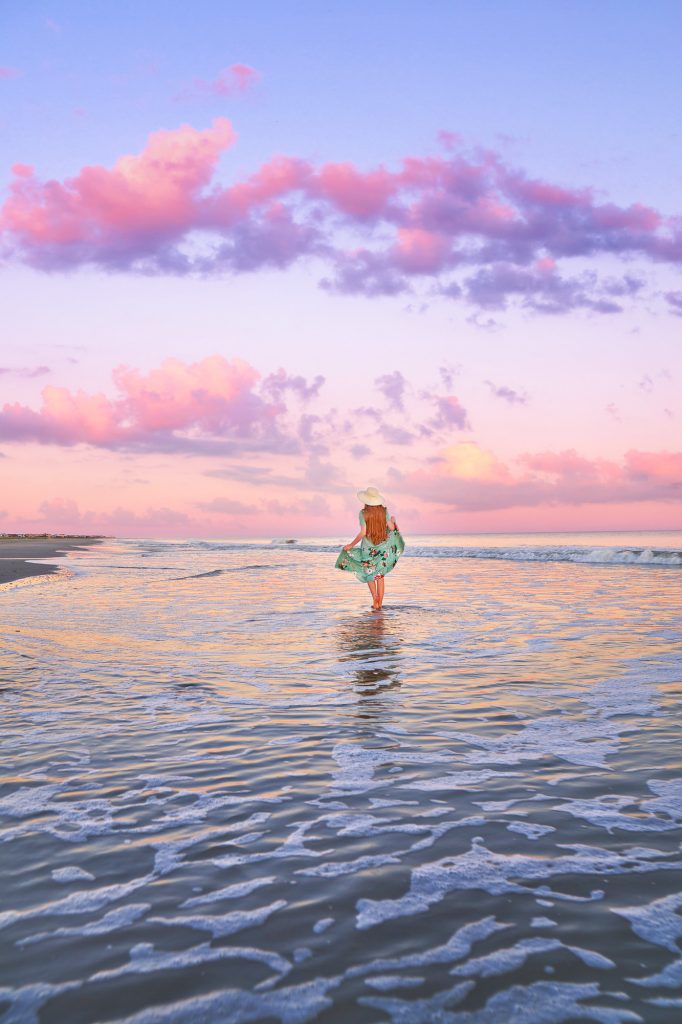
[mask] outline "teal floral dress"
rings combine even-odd
[[[360,581],[367,583],[380,576],[384,576],[394,568],[405,546],[402,536],[397,529],[388,532],[387,540],[374,545],[367,537],[363,537],[359,546],[347,551],[342,550],[337,559],[335,565],[337,569],[353,572]],[[362,509],[359,514],[359,521],[361,526],[366,525]],[[388,524],[390,517],[386,509],[386,520]]]

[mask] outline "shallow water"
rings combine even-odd
[[[83,1024],[91,1022],[421,1022],[550,1024],[575,1020],[677,1022],[682,1014],[682,736],[682,583],[674,563],[466,557],[432,558],[433,542],[416,543],[387,580],[387,609],[370,614],[367,588],[331,568],[328,546],[131,542],[112,543],[69,557],[67,574],[0,589],[0,699],[2,703],[0,818],[0,1021]],[[617,549],[656,550],[629,540]]]

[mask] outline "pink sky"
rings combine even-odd
[[[251,167],[239,156],[240,134],[249,135],[247,107],[240,130],[223,114],[151,129],[105,161],[97,155],[57,177],[14,153],[0,214],[0,241],[8,289],[6,320],[12,337],[3,349],[0,371],[0,530],[94,532],[139,536],[330,535],[353,530],[358,487],[379,485],[409,533],[681,528],[682,452],[679,426],[682,220],[638,195],[617,204],[598,185],[549,180],[499,149],[468,144],[444,130],[429,150],[370,164],[275,152]],[[175,101],[225,103],[259,88],[262,74],[248,64],[237,62],[188,82]]]

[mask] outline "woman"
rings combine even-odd
[[[389,515],[383,498],[375,487],[369,487],[365,490],[357,492],[357,497],[365,506],[359,513],[360,531],[352,541],[344,546],[336,562],[336,568],[343,570],[354,572],[358,579],[368,584],[372,598],[374,612],[382,608],[384,596],[384,576],[392,570],[404,548],[404,542],[393,517]],[[359,552],[351,550],[360,542]]]

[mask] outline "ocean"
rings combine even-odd
[[[548,1024],[583,1021],[677,1024],[682,1018],[682,533],[415,537],[388,579],[384,612],[371,613],[368,588],[332,567],[343,538],[216,541],[113,540],[69,555],[62,572],[0,587],[0,1023],[5,1024],[198,1024],[256,1022],[344,1024]]]

